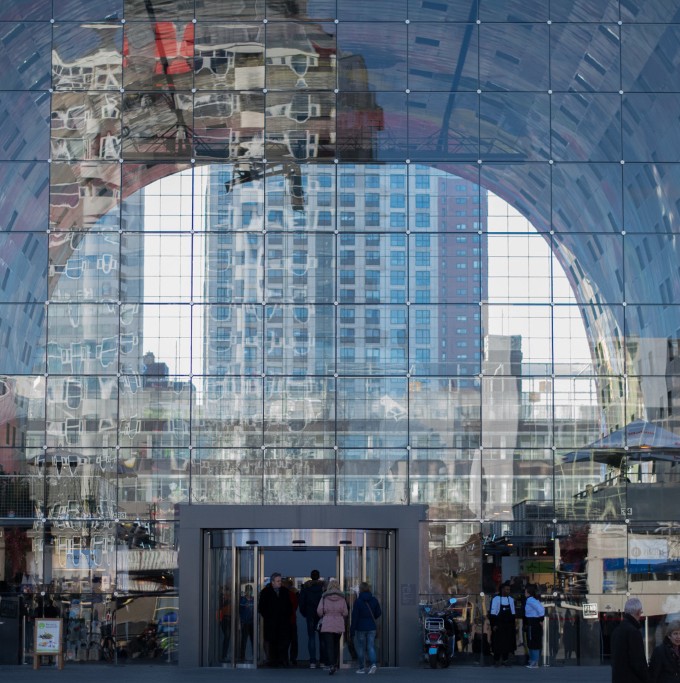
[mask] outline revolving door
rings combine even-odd
[[[325,580],[336,578],[345,594],[350,614],[361,582],[368,581],[382,608],[382,616],[378,621],[376,648],[379,662],[384,664],[394,660],[394,635],[392,631],[394,603],[394,531],[388,530],[331,529],[213,529],[204,531],[202,611],[202,665],[250,668],[262,666],[266,660],[261,621],[258,617],[258,596],[273,572],[279,572],[298,592],[313,570],[317,569]],[[309,658],[306,620],[298,611],[296,621],[291,627],[291,658],[304,665]],[[340,666],[350,666],[353,650],[348,646],[349,619],[347,629],[341,640]]]

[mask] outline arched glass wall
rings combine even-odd
[[[173,662],[177,635],[178,504],[425,504],[423,567],[417,594],[426,602],[454,593],[479,603],[503,578],[540,584],[562,643],[551,655],[566,657],[569,622],[577,611],[579,661],[608,657],[608,627],[629,593],[641,595],[653,629],[678,610],[677,463],[680,453],[677,396],[680,327],[678,245],[678,10],[674,2],[495,1],[341,0],[230,2],[215,0],[5,0],[0,8],[2,144],[0,148],[0,440],[3,597],[24,594],[32,611],[44,591],[68,615],[67,658],[88,660],[104,653],[79,647],[75,627],[113,633],[128,656],[145,659],[141,623],[161,624],[164,660]],[[136,619],[117,617],[124,605],[136,605]],[[589,651],[597,627],[602,649]],[[583,603],[599,618],[584,620]]]

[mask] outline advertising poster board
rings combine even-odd
[[[39,668],[41,656],[53,656],[57,657],[58,669],[63,668],[62,644],[63,634],[63,623],[61,619],[36,618],[35,623],[34,644],[35,642],[34,655],[34,669]]]

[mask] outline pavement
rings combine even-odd
[[[42,666],[36,671],[30,665],[16,666],[0,666],[0,673],[3,683],[93,683],[142,683],[311,683],[329,679],[328,672],[323,670],[295,669],[182,668],[172,665],[151,665],[127,663],[122,665],[95,663],[66,663],[61,671],[54,666]],[[522,666],[495,668],[491,666],[467,665],[451,666],[447,669],[432,669],[424,664],[418,667],[379,668],[375,676],[391,683],[440,683],[445,680],[461,683],[526,683],[534,679],[543,683],[611,683],[611,669],[609,665],[595,666],[565,666],[543,667],[536,670],[529,670]],[[356,668],[338,670],[332,680],[357,681],[365,678],[356,679]]]

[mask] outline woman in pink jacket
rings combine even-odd
[[[333,675],[337,669],[339,661],[339,644],[341,635],[345,632],[345,620],[348,614],[348,608],[346,600],[337,580],[331,579],[317,607],[317,614],[321,617],[320,626],[320,635],[325,643],[326,664],[329,668],[329,675]]]

